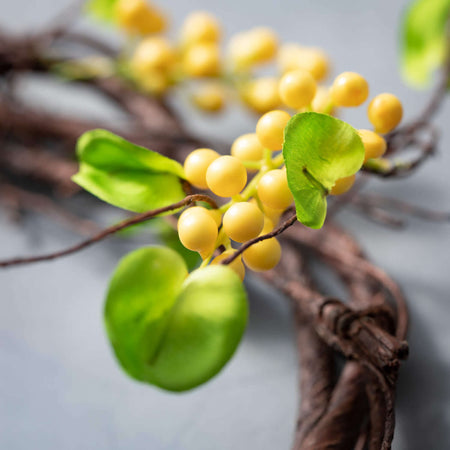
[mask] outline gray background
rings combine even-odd
[[[102,327],[102,300],[107,280],[119,257],[136,245],[116,240],[99,245],[80,254],[55,262],[0,272],[0,448],[7,450],[29,449],[156,449],[250,449],[268,450],[289,448],[297,409],[297,362],[292,325],[286,301],[265,287],[249,279],[251,315],[247,333],[236,355],[223,372],[209,383],[189,393],[176,396],[132,381],[120,371],[113,358]],[[396,449],[444,449],[450,446],[450,376],[449,275],[450,226],[412,221],[406,232],[387,230],[349,213],[340,218],[362,242],[372,259],[392,275],[401,285],[408,296],[412,316],[410,336],[411,357],[402,369],[398,399],[398,424],[394,445]],[[413,117],[421,108],[428,93],[413,91],[403,85],[399,75],[397,59],[398,24],[406,1],[332,0],[270,2],[205,0],[186,2],[171,0],[163,3],[176,26],[189,11],[200,8],[210,10],[222,18],[227,34],[261,24],[274,27],[283,39],[323,47],[332,56],[335,74],[345,70],[359,71],[369,79],[372,93],[386,91],[396,93],[404,103],[407,117]],[[450,107],[447,103],[437,119],[444,133],[440,153],[412,178],[399,181],[372,182],[370,189],[441,210],[450,211],[450,132],[448,128]],[[0,218],[0,256],[4,257],[55,250],[76,242],[79,238],[42,217],[34,216],[21,228],[10,223],[2,211]],[[22,84],[23,95],[32,96],[34,103],[63,112],[76,110],[83,117],[108,117],[116,123],[123,117],[109,105],[80,89],[66,89],[39,79]],[[44,24],[67,2],[50,0],[2,0],[0,24],[15,30],[27,30]],[[189,112],[189,125],[197,132],[230,140],[254,127],[254,118],[235,108],[220,119],[211,119]],[[368,127],[367,119],[358,111],[344,115],[355,127]],[[117,218],[106,211],[97,218],[108,224]],[[182,99],[178,107],[187,108]]]

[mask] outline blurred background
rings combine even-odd
[[[119,258],[138,244],[149,242],[145,236],[131,242],[121,239],[107,241],[83,252],[57,261],[0,271],[0,448],[7,450],[41,449],[132,450],[289,449],[298,406],[297,361],[293,325],[287,302],[268,287],[248,277],[251,313],[247,333],[234,358],[214,380],[186,394],[171,394],[130,380],[117,366],[107,342],[102,321],[103,298],[107,281]],[[410,220],[406,230],[394,231],[372,223],[348,211],[338,219],[356,235],[369,255],[401,285],[408,298],[411,315],[410,358],[401,369],[397,399],[397,424],[394,446],[395,450],[448,449],[450,444],[450,301],[449,297],[450,225]],[[393,92],[403,101],[406,119],[414,117],[424,105],[429,93],[415,91],[406,86],[400,77],[398,43],[400,21],[407,2],[402,0],[359,1],[333,0],[267,2],[203,0],[190,1],[168,0],[159,5],[170,17],[175,31],[189,12],[199,9],[210,11],[221,19],[227,37],[260,24],[274,29],[283,41],[292,41],[323,48],[331,56],[333,75],[348,70],[361,73],[369,81],[372,93]],[[438,154],[409,179],[371,182],[368,189],[440,211],[450,211],[450,102],[446,101],[436,121],[443,132]],[[102,119],[118,125],[124,118],[121,112],[86,89],[48,82],[43,76],[21,81],[19,92],[32,106],[50,108],[61,115],[75,113],[84,119]],[[79,240],[78,236],[40,215],[29,216],[19,225],[11,222],[5,212],[0,209],[0,259],[61,249]],[[194,134],[229,141],[252,130],[257,118],[237,106],[214,118],[192,110],[185,98],[179,96],[172,101]],[[0,27],[19,33],[44,28],[69,1],[1,0]],[[89,30],[116,44],[118,34],[83,18],[76,27]],[[342,117],[359,129],[370,126],[362,108],[345,112]],[[109,208],[100,206],[88,213],[101,223],[112,223],[119,217]],[[89,207],[82,198],[73,200],[73,207],[82,212]],[[336,294],[335,287],[324,275],[324,293]]]

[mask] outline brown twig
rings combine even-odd
[[[215,207],[217,206],[214,201],[208,196],[200,194],[194,194],[186,197],[182,200],[171,205],[140,214],[125,220],[116,225],[109,227],[92,237],[75,245],[60,251],[32,257],[15,258],[7,260],[0,261],[0,268],[4,268],[14,266],[52,260],[75,253],[100,241],[111,235],[115,234],[120,231],[131,226],[144,222],[166,212],[173,211],[199,201],[206,202]]]
[[[418,206],[416,206],[402,200],[382,196],[375,194],[358,194],[350,200],[350,203],[364,209],[364,212],[370,212],[374,210],[384,211],[388,210],[392,210],[399,213],[433,222],[450,222],[450,213],[446,213],[439,211],[434,211]]]
[[[90,220],[80,218],[66,209],[58,205],[47,196],[30,192],[7,183],[2,182],[0,185],[0,201],[19,212],[22,210],[32,211],[38,214],[43,214],[51,218],[62,225],[66,228],[75,232],[81,235],[91,235],[100,231],[99,226]]]
[[[288,228],[292,226],[297,220],[296,214],[294,213],[279,226],[272,231],[266,234],[257,237],[253,239],[248,241],[240,246],[233,254],[221,261],[221,264],[227,265],[234,261],[234,260],[246,250],[253,245],[257,243],[277,236],[284,232]]]

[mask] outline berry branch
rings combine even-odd
[[[133,79],[118,72],[79,76],[70,82],[86,86],[113,102],[132,120],[126,130],[105,126],[129,140],[181,161],[193,154],[208,163],[202,173],[186,159],[184,168],[188,181],[200,190],[209,187],[218,197],[231,197],[230,201],[219,207],[210,196],[193,194],[178,202],[127,219],[68,249],[40,256],[0,261],[0,268],[51,260],[77,252],[126,228],[162,214],[201,202],[209,203],[211,210],[198,206],[186,209],[178,220],[179,237],[186,247],[199,252],[207,264],[228,265],[239,273],[240,255],[253,270],[269,270],[259,275],[290,299],[297,327],[302,397],[294,445],[294,450],[336,448],[390,449],[394,428],[394,395],[400,361],[407,357],[408,347],[405,341],[408,319],[405,300],[399,287],[388,275],[368,261],[357,242],[329,219],[321,231],[313,231],[296,223],[298,215],[292,215],[276,227],[279,215],[267,229],[261,209],[267,217],[270,210],[291,212],[292,197],[288,188],[283,156],[271,154],[281,148],[282,140],[276,130],[283,130],[290,118],[288,112],[275,110],[282,103],[289,108],[330,113],[333,107],[354,107],[364,102],[368,94],[367,82],[360,75],[347,72],[337,77],[329,95],[315,86],[326,70],[326,58],[309,50],[301,57],[316,62],[310,71],[288,68],[279,81],[251,79],[251,74],[232,73],[229,80],[248,106],[262,114],[274,109],[259,120],[255,137],[241,136],[232,146],[232,156],[222,157],[208,147],[225,148],[220,142],[209,145],[191,134],[183,125],[179,116],[166,104],[162,91],[177,80],[163,79],[161,85],[144,86],[142,78]],[[51,204],[55,194],[72,195],[79,190],[68,178],[76,171],[72,160],[74,143],[82,133],[105,125],[72,118],[64,118],[32,109],[19,103],[15,97],[15,82],[22,74],[35,72],[56,79],[61,69],[70,70],[70,46],[77,45],[93,51],[108,63],[117,60],[120,51],[92,36],[67,30],[58,22],[54,28],[29,38],[0,33],[0,71],[4,92],[0,98],[1,174],[6,181],[0,187],[1,200],[11,208],[35,210],[37,204],[66,223],[72,220]],[[434,154],[438,137],[431,122],[444,97],[450,74],[448,57],[441,78],[425,110],[411,123],[392,131],[401,119],[401,104],[393,95],[380,94],[369,104],[369,117],[376,131],[358,130],[366,152],[363,170],[368,176],[399,177],[410,174]],[[363,183],[336,200],[332,208],[355,207],[365,215],[393,227],[403,224],[390,211],[437,221],[448,221],[448,214],[430,212],[399,201],[360,193]],[[187,20],[184,37],[186,46],[184,69],[191,78],[218,75],[215,42],[197,44],[199,26],[192,27]],[[233,57],[242,66],[265,62],[273,56],[274,37],[270,30],[261,29],[236,36]],[[310,257],[317,259],[339,276],[348,293],[347,302],[323,297],[308,268]],[[341,194],[352,187],[354,175],[337,177],[334,187],[312,177],[314,188],[322,187],[321,194]],[[246,251],[265,241],[274,244],[267,253],[279,255],[261,268],[259,257],[245,260]],[[198,105],[211,112],[220,107],[221,93],[213,89],[208,96],[195,99]],[[200,21],[208,38],[213,41],[221,34],[211,17],[199,15],[194,21]],[[416,148],[419,155],[408,161],[384,159],[410,148]],[[172,76],[173,54],[169,51],[169,56],[155,75]],[[137,48],[132,60],[137,73],[148,69]],[[28,191],[30,182],[51,192],[38,197]],[[243,42],[258,46],[255,55],[242,54]],[[73,220],[75,227],[84,233],[93,223]],[[189,219],[205,225],[196,234],[188,227]],[[242,192],[247,180],[245,168],[259,171]],[[346,360],[340,374],[335,362],[336,353]],[[200,68],[196,54],[208,56],[209,64]],[[163,20],[155,12],[153,26],[161,28]],[[300,48],[294,47],[284,63],[292,61]],[[230,239],[242,244],[237,250],[232,249]],[[224,215],[222,226],[217,224],[217,212]],[[248,220],[238,221],[234,213],[243,215]],[[213,163],[219,170],[205,173]],[[260,92],[276,94],[263,99]],[[137,26],[124,20],[123,27]],[[221,171],[233,175],[221,179]],[[283,251],[274,238],[279,236]],[[62,23],[72,19],[63,15]]]

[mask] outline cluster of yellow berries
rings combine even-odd
[[[403,109],[402,104],[396,96],[390,93],[383,93],[374,97],[370,102],[367,108],[367,115],[369,120],[374,127],[374,131],[365,129],[358,130],[359,135],[363,143],[365,150],[365,156],[364,163],[369,160],[381,158],[387,150],[387,146],[386,141],[382,135],[391,132],[400,122],[403,115]],[[331,104],[340,107],[357,107],[362,105],[369,97],[369,85],[365,78],[359,74],[352,72],[345,72],[336,77],[329,91]],[[355,181],[356,175],[338,180],[330,193],[337,195],[347,192],[351,188]]]
[[[293,197],[289,189],[281,150],[284,137],[284,130],[292,115],[283,110],[272,110],[261,116],[256,125],[255,133],[244,134],[235,140],[231,148],[231,155],[220,156],[215,150],[202,148],[195,150],[185,159],[184,168],[187,180],[195,187],[209,190],[218,197],[229,198],[228,202],[213,210],[198,206],[190,208],[182,213],[178,222],[179,237],[184,246],[200,253],[206,265],[219,263],[233,252],[232,242],[243,243],[274,230],[282,214],[293,202]],[[390,132],[402,119],[402,105],[394,95],[384,93],[373,98],[368,107],[368,116],[376,131],[358,130],[365,149],[365,161],[381,157],[386,150],[386,142],[382,134]],[[272,237],[250,246],[230,265],[243,279],[246,266],[255,271],[271,270],[278,262],[281,256],[281,248],[276,238]],[[360,74],[345,72],[337,77],[330,89],[329,96],[333,105],[349,107],[359,106],[366,101],[369,95],[368,83]],[[316,87],[310,75],[297,69],[284,75],[280,82],[280,94],[286,104],[298,108],[310,102]],[[355,175],[337,180],[331,191],[331,195],[341,195],[351,188],[355,180]],[[224,252],[212,259],[218,247],[225,248]],[[252,178],[247,184],[250,174]]]
[[[313,107],[320,107],[323,88],[316,91],[315,84],[326,77],[330,68],[327,56],[319,49],[301,46],[297,44],[280,44],[276,33],[267,27],[257,27],[232,36],[222,54],[221,40],[222,30],[219,22],[213,14],[201,11],[194,12],[187,16],[181,27],[177,43],[173,42],[162,34],[167,26],[167,21],[157,8],[144,0],[118,0],[116,7],[117,22],[128,34],[141,37],[129,58],[129,65],[132,76],[141,88],[155,94],[162,94],[171,86],[187,80],[197,80],[190,98],[198,108],[210,112],[221,111],[229,98],[236,97],[257,113],[263,113],[286,105],[284,90],[279,83],[281,75],[298,70],[310,75],[309,83],[311,98],[305,98],[309,105],[313,100]],[[277,76],[256,76],[254,70],[262,65],[275,62],[277,66]]]
[[[185,160],[184,167],[186,178],[194,186],[201,189],[208,189],[217,196],[230,199],[217,209],[208,209],[198,206],[189,208],[182,213],[178,221],[178,230],[180,239],[184,246],[199,253],[206,263],[217,264],[234,252],[232,243],[243,243],[272,231],[277,224],[281,215],[293,202],[293,197],[288,187],[282,155],[276,151],[281,150],[284,128],[291,117],[287,112],[275,110],[260,119],[255,132],[239,136],[231,146],[231,155],[221,155],[211,149],[202,148],[192,151]],[[274,237],[254,244],[243,252],[242,256],[235,259],[230,265],[243,279],[245,272],[244,264],[251,269],[257,271],[269,270],[277,264],[281,256],[281,248],[278,240]],[[212,259],[213,255],[218,247],[226,248],[223,253]],[[247,182],[251,175],[254,178]]]
[[[169,86],[190,79],[200,80],[192,99],[198,107],[207,111],[220,111],[234,92],[251,108],[262,115],[256,126],[256,132],[240,136],[231,146],[231,155],[222,156],[210,149],[197,149],[188,156],[184,165],[187,180],[195,187],[209,190],[217,196],[231,199],[215,211],[198,206],[187,209],[179,218],[178,227],[181,242],[189,249],[199,252],[204,260],[204,264],[220,262],[233,252],[232,242],[242,243],[269,232],[277,225],[280,216],[294,201],[288,186],[281,149],[284,137],[284,130],[293,112],[311,111],[333,115],[337,108],[361,106],[369,97],[369,85],[363,76],[352,72],[345,72],[336,77],[330,87],[321,84],[329,73],[329,62],[324,52],[316,48],[303,47],[297,44],[280,44],[275,33],[268,28],[259,27],[237,34],[230,39],[224,59],[221,54],[222,29],[216,18],[207,12],[194,12],[185,19],[176,45],[160,33],[166,28],[166,21],[158,10],[143,0],[118,0],[116,10],[119,24],[131,34],[144,36],[137,44],[130,58],[131,73],[141,87],[153,93],[164,93]],[[386,152],[386,141],[382,135],[394,129],[402,119],[402,103],[392,94],[384,93],[374,97],[368,105],[367,114],[374,130],[358,130],[366,151],[365,161],[380,157]],[[254,244],[243,252],[242,258],[236,258],[231,265],[243,279],[245,271],[243,264],[256,271],[271,269],[278,263],[282,250],[275,237]],[[348,191],[356,180],[354,175],[337,181],[329,194],[339,195]],[[255,76],[255,68],[274,61],[278,65],[277,77]],[[225,248],[224,252],[212,259],[218,248]],[[247,183],[249,173],[253,178]]]
[[[173,85],[189,80],[197,80],[190,84],[192,102],[200,109],[211,113],[222,110],[230,98],[238,97],[250,108],[260,114],[279,108],[287,108],[297,112],[308,110],[323,113],[332,113],[337,107],[355,107],[363,103],[368,97],[368,85],[365,79],[358,74],[346,72],[338,76],[330,87],[322,84],[329,73],[330,64],[327,55],[320,49],[292,43],[280,43],[277,36],[270,28],[259,27],[231,36],[223,56],[221,47],[222,29],[216,17],[208,12],[196,11],[187,16],[181,27],[177,43],[173,42],[163,35],[168,22],[157,8],[144,0],[119,0],[116,5],[117,22],[129,33],[140,36],[129,59],[129,65],[132,76],[141,88],[155,94],[163,94]],[[396,98],[387,93],[374,99],[369,107],[369,117],[377,133],[386,133],[396,125],[401,118],[401,106]],[[274,62],[276,66],[276,76],[258,76],[255,71],[259,66]],[[379,110],[397,109],[397,113],[380,115]]]

